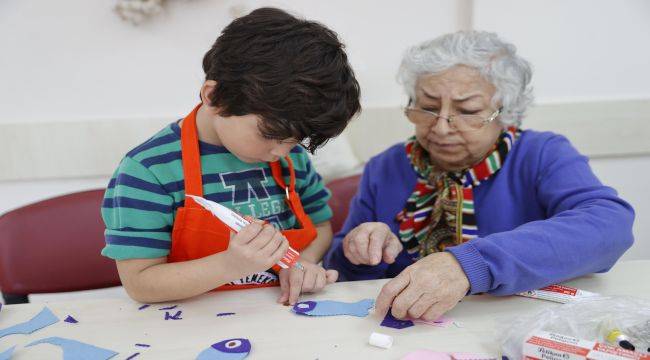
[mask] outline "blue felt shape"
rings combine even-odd
[[[14,346],[1,353],[0,354],[0,360],[7,360],[11,359],[13,353],[16,346]]]
[[[17,334],[30,334],[35,331],[53,324],[59,321],[59,319],[52,312],[48,307],[44,307],[39,314],[38,314],[30,320],[4,329],[0,330],[0,338],[8,335]]]
[[[64,322],[75,324],[79,322],[73,317],[69,315],[64,320]]]
[[[295,304],[292,309],[295,313],[302,315],[315,316],[325,316],[348,315],[362,317],[368,316],[369,311],[374,305],[374,300],[370,299],[365,299],[354,303],[349,303],[329,300],[317,301],[303,301]]]
[[[125,360],[129,360],[133,359],[141,354],[138,352],[135,353],[126,358]]]
[[[235,338],[221,341],[212,345],[208,348],[204,350],[197,356],[196,360],[237,360],[246,358],[250,352],[251,348],[250,340],[242,338]]]
[[[63,351],[63,360],[82,360],[86,359],[101,360],[106,360],[111,358],[118,354],[118,353],[111,350],[101,348],[74,340],[57,337],[50,337],[35,341],[25,346],[28,347],[45,343],[55,345],[61,347]]]
[[[151,306],[152,305],[146,304],[143,305],[138,308],[138,310],[142,310]]]

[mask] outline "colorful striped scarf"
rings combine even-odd
[[[417,174],[417,182],[414,190],[408,199],[404,209],[396,216],[400,223],[399,236],[409,254],[416,260],[435,252],[442,251],[447,247],[463,243],[477,236],[478,230],[474,212],[473,189],[498,172],[520,133],[517,128],[509,128],[500,135],[493,149],[481,162],[469,169],[455,173],[439,171],[430,162],[428,153],[413,136],[405,144],[407,155]]]

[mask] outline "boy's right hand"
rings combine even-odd
[[[245,227],[237,234],[231,233],[231,237],[228,248],[224,253],[227,262],[236,280],[251,274],[267,270],[280,261],[283,256],[287,253],[289,246],[288,241],[281,232],[276,229],[273,225],[267,224],[261,221],[247,218],[251,223]]]

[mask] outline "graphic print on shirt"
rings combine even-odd
[[[251,197],[251,193],[259,201],[270,198],[269,192],[263,184],[268,182],[266,176],[262,168],[257,168],[253,169],[250,169],[239,172],[231,172],[219,174],[222,181],[226,189],[232,189],[232,205],[238,205],[250,203]]]
[[[283,198],[272,198],[268,186],[276,186],[275,183],[270,184],[262,168],[255,168],[242,171],[222,173],[219,175],[225,188],[232,191],[232,208],[236,211],[243,214],[248,214],[255,218],[265,220],[274,226],[279,230],[283,230],[282,223],[279,215],[287,210],[286,204]],[[230,285],[265,284],[277,282],[279,277],[269,270],[249,275],[250,276],[231,282]]]

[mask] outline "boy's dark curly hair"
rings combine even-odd
[[[245,16],[236,19],[225,28],[212,47],[204,56],[203,65],[207,80],[217,81],[216,89],[209,96],[211,106],[218,107],[222,116],[254,114],[261,117],[260,132],[264,137],[281,140],[292,138],[300,141],[312,153],[319,147],[342,132],[350,120],[361,108],[359,101],[360,88],[348,61],[343,45],[339,40],[336,33],[316,22],[299,19],[281,10],[273,8],[260,8]]]

